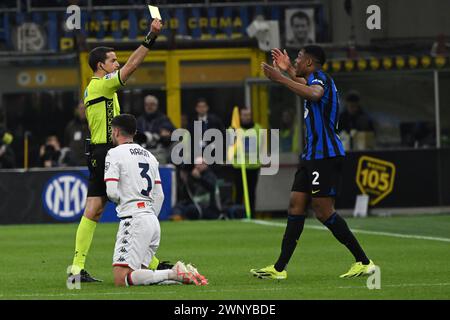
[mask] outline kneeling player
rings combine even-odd
[[[158,162],[151,153],[132,141],[136,131],[136,121],[133,115],[123,114],[112,119],[112,141],[116,147],[109,150],[105,160],[105,180],[109,199],[118,204],[117,210],[120,223],[115,245],[113,261],[114,282],[116,286],[145,285],[164,283],[207,284],[207,280],[191,265],[186,265],[182,262],[177,262],[172,269],[152,271],[147,268],[159,245],[160,239],[160,227],[158,218],[164,198],[158,167]]]

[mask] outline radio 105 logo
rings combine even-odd
[[[361,192],[370,196],[370,205],[375,205],[387,196],[393,191],[396,169],[395,165],[391,162],[367,156],[363,156],[359,159],[356,177],[356,182]]]

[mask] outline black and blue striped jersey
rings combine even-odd
[[[306,129],[306,141],[304,150],[300,158],[306,160],[313,160],[336,157],[345,155],[344,147],[338,135],[337,130],[339,110],[339,99],[337,90],[333,79],[323,71],[319,70],[309,75],[307,79],[307,85],[318,85],[322,86],[324,90],[324,94],[320,100],[316,101],[305,100],[304,109],[304,114]]]

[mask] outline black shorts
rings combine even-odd
[[[107,152],[112,146],[109,144],[99,144],[97,145],[91,145],[91,149],[90,154],[87,159],[89,171],[90,172],[87,197],[107,196],[106,189],[106,185],[104,181],[105,160]]]
[[[297,172],[296,171],[294,182],[291,191],[308,193],[313,197],[337,197],[338,192],[344,157],[335,157],[333,158],[329,158],[317,160],[301,160]]]

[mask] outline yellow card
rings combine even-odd
[[[151,17],[154,19],[162,20],[160,13],[159,8],[155,6],[148,5],[148,6],[150,13]]]

